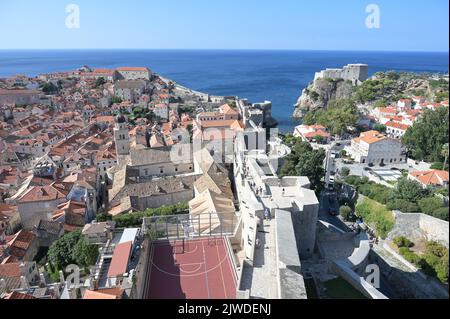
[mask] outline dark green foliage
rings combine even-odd
[[[96,217],[96,221],[99,222],[103,222],[110,221],[112,220],[112,216],[108,214],[98,214]]]
[[[416,213],[420,212],[420,210],[419,206],[415,203],[402,199],[394,199],[394,200],[387,203],[387,208],[391,210],[398,210],[405,213]]]
[[[376,123],[373,127],[373,129],[381,133],[387,132],[386,131],[386,126],[382,124]]]
[[[404,177],[403,177],[398,180],[397,184],[392,193],[392,199],[403,199],[411,202],[416,203],[421,199],[426,197],[430,195],[430,191],[424,188],[417,182]]]
[[[112,219],[116,222],[116,227],[123,228],[128,227],[141,226],[144,217],[161,216],[175,215],[180,214],[184,214],[188,213],[189,207],[187,203],[180,203],[174,205],[166,206],[162,206],[158,208],[154,208],[145,210],[145,211],[129,213],[116,216]]]
[[[433,215],[434,211],[435,211],[443,207],[443,200],[435,196],[431,197],[424,198],[418,201],[418,206],[419,204],[420,209],[424,214]]]
[[[331,100],[328,104],[328,109],[320,109],[313,111],[307,113],[302,121],[306,125],[320,124],[327,127],[330,132],[335,135],[341,135],[347,132],[349,127],[355,127],[359,118],[359,112],[354,101],[347,99],[340,100]]]
[[[384,78],[382,79],[369,79],[363,82],[361,86],[359,86],[356,93],[356,97],[359,102],[363,103],[376,100],[376,99],[381,98],[395,92],[397,88],[397,84],[396,80],[388,78]]]
[[[414,244],[407,238],[403,236],[398,236],[393,239],[393,241],[399,248],[403,247],[407,247],[408,248],[413,246]]]
[[[349,176],[350,172],[350,169],[347,167],[343,167],[340,172],[341,176],[345,177]]]
[[[89,244],[81,233],[80,231],[74,231],[66,234],[56,241],[51,245],[47,254],[48,259],[55,270],[64,270],[67,265],[76,264],[81,267],[86,267],[95,264],[98,254],[98,246]]]
[[[103,86],[106,82],[106,80],[102,77],[101,77],[97,79],[95,85],[96,88],[99,88]]]
[[[441,207],[432,212],[432,214],[431,214],[433,217],[447,221],[449,221],[449,208],[447,207]]]
[[[444,144],[448,143],[449,139],[449,107],[441,107],[435,111],[429,110],[425,111],[423,115],[413,126],[408,129],[402,139],[403,144],[407,147],[412,158],[419,160],[425,160],[431,162],[444,162],[444,157],[442,153],[442,149]]]
[[[341,206],[339,210],[339,213],[342,218],[346,221],[348,221],[350,216],[352,213],[352,209],[350,207],[346,206]]]
[[[40,87],[45,94],[54,94],[58,92],[59,91],[58,87],[51,82],[49,82],[40,86]]]
[[[448,282],[449,268],[449,250],[442,245],[436,242],[431,241],[427,242],[425,251],[423,254],[419,255],[411,251],[408,247],[404,246],[399,249],[399,253],[408,261],[412,263],[421,268],[423,272],[429,276],[435,277],[445,284],[449,283]]]
[[[118,103],[116,104],[122,103],[122,99],[120,97],[114,96],[111,98],[111,103],[114,104],[115,104]]]
[[[310,180],[312,189],[319,190],[322,188],[322,184],[321,180],[325,173],[323,165],[325,157],[325,153],[323,149],[318,150],[314,150],[309,143],[305,142],[300,139],[290,140],[294,143],[292,149],[292,153],[286,158],[280,172],[280,176],[307,176]]]
[[[387,210],[386,207],[374,201],[369,199],[365,199],[364,201],[357,205],[356,210],[357,215],[361,215],[366,223],[370,225],[376,229],[376,233],[384,240],[393,228],[395,221],[391,211]]]

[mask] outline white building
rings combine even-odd
[[[376,165],[391,164],[406,163],[407,157],[404,149],[400,140],[388,137],[385,135],[381,134],[377,131],[369,131],[361,133],[360,137],[353,139],[350,146],[346,148],[347,153],[357,162],[365,164],[372,164]]]
[[[391,121],[390,121],[386,123],[385,122],[386,129],[386,133],[389,137],[396,138],[401,138],[406,132],[409,127],[408,125]]]

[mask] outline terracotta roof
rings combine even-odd
[[[36,299],[33,295],[22,293],[17,292],[17,290],[5,295],[4,299]]]
[[[86,290],[85,295],[84,293],[83,299],[122,299],[124,292],[124,290],[120,288],[110,288],[106,289],[103,289],[95,291],[90,290]]]
[[[359,138],[355,138],[354,140],[356,143],[360,143],[362,141],[368,144],[372,144],[383,140],[387,138],[386,136],[377,131],[371,130],[373,131],[362,132]]]
[[[22,259],[25,255],[32,243],[36,238],[36,234],[35,236],[31,231],[21,230],[16,234],[13,240],[9,242],[10,248],[10,254],[20,259]]]
[[[405,131],[409,128],[409,126],[404,124],[403,124],[396,122],[390,121],[385,124],[386,127],[390,127],[398,129]]]
[[[311,132],[304,134],[304,137],[307,138],[316,138],[314,137],[319,136],[326,137],[327,138],[331,136],[330,133],[320,130],[316,130],[318,131]]]
[[[442,185],[449,182],[449,172],[441,170],[431,170],[427,171],[414,171],[409,174],[419,181],[424,185]]]
[[[16,262],[14,263],[12,263],[0,264],[0,278],[7,277],[20,277],[21,275],[20,268],[20,264],[22,263]]]
[[[238,115],[239,113],[238,111],[227,104],[225,104],[220,107],[220,110],[223,115],[224,114],[234,115]]]
[[[127,272],[129,258],[130,258],[132,246],[132,241],[119,244],[115,247],[113,255],[110,266],[108,272],[108,278],[120,276]]]
[[[35,186],[29,189],[29,191],[24,194],[20,200],[21,203],[27,202],[50,201],[60,199],[64,199],[68,194],[70,190],[65,187],[67,186],[60,183],[58,184],[54,184],[46,186]]]
[[[388,114],[397,114],[397,110],[395,108],[389,107],[379,107],[377,108],[378,112]]]

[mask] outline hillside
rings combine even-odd
[[[448,78],[441,75],[406,73],[399,73],[392,71],[387,72],[379,72],[358,86],[353,85],[350,81],[346,81],[338,79],[321,78],[310,83],[303,91],[297,102],[293,117],[299,118],[303,118],[307,112],[319,109],[326,109],[331,100],[352,99],[359,105],[379,106],[397,102],[399,99],[419,95],[436,102],[440,102],[448,99],[448,93],[449,85]]]

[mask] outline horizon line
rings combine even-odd
[[[277,49],[269,49],[265,48],[245,49],[239,48],[235,49],[229,48],[0,48],[0,52],[3,51],[280,51],[299,52],[303,51],[322,52],[374,52],[397,53],[442,53],[449,54],[449,51],[411,50],[369,50],[347,49]]]

